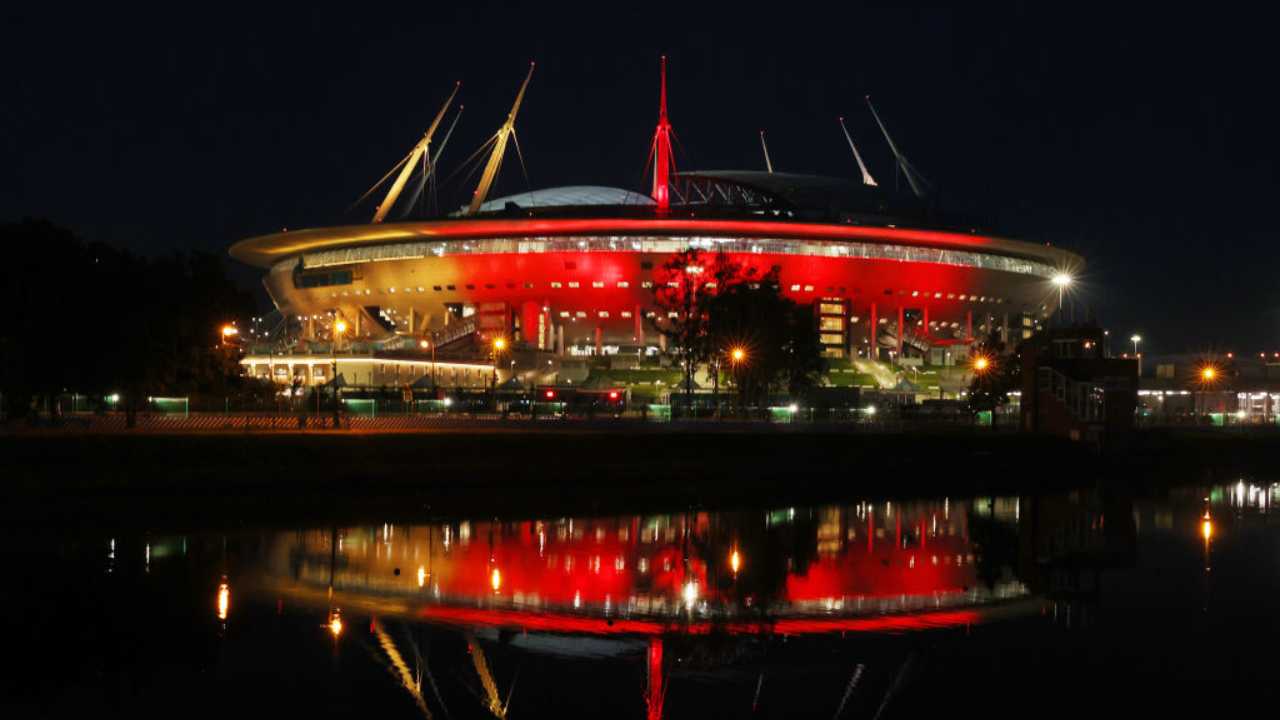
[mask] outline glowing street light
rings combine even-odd
[[[730,353],[730,358],[735,365],[740,363],[746,359],[746,351],[740,347],[734,347]]]
[[[1072,284],[1073,278],[1068,274],[1064,272],[1060,272],[1051,277],[1052,284],[1058,288],[1058,308],[1060,315],[1063,311],[1063,296],[1065,289]]]
[[[490,584],[494,593],[499,593],[502,583],[502,578],[500,570],[496,567],[491,571],[490,580]]]
[[[1213,365],[1205,365],[1200,372],[1200,378],[1205,383],[1212,383],[1218,377],[1218,371]]]
[[[738,550],[735,548],[730,555],[729,562],[732,573],[736,576],[741,567],[741,556]]]
[[[331,614],[327,626],[328,629],[336,640],[341,634],[343,630],[343,623],[340,614],[340,610],[334,609]]]
[[[1137,334],[1133,334],[1130,339],[1134,347],[1134,354],[1137,360],[1138,374],[1141,378],[1142,372],[1141,356],[1139,352],[1139,344],[1142,340],[1141,336]]]
[[[220,332],[223,338],[228,339],[239,334],[239,330],[233,325],[227,324],[222,326]]]
[[[223,580],[219,586],[217,593],[217,609],[216,613],[219,620],[225,621],[228,617],[229,611],[230,591],[229,586],[224,575]]]
[[[339,318],[334,323],[333,328],[335,337],[340,337],[347,331],[348,325],[344,319]]]
[[[507,340],[503,337],[495,337],[492,342],[492,361],[493,365],[492,376],[492,386],[496,394],[497,374],[497,366],[499,355],[507,348]]]
[[[986,356],[980,355],[973,360],[973,368],[975,372],[982,373],[989,369],[990,365],[990,360]]]

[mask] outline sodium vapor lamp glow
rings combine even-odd
[[[217,619],[224,621],[227,619],[229,612],[230,592],[229,585],[224,577],[217,591]]]

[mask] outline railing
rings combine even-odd
[[[450,324],[436,334],[436,339],[437,347],[442,347],[457,341],[476,332],[478,328],[478,316],[473,315]]]

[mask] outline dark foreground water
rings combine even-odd
[[[873,717],[1186,716],[1274,702],[1280,659],[1280,531],[1272,512],[1280,487],[1243,480],[1230,486],[1173,490],[1155,499],[1091,490],[1046,497],[940,498],[707,511],[672,508],[668,513],[598,517],[463,517],[178,533],[54,528],[7,532],[4,541],[3,641],[5,657],[3,716],[255,717]]]

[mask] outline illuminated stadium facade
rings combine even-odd
[[[663,282],[662,267],[674,254],[693,247],[724,256],[762,273],[777,267],[783,293],[801,304],[812,305],[826,355],[833,358],[920,359],[937,364],[968,354],[965,346],[993,331],[1016,343],[1056,308],[1060,293],[1053,281],[1082,268],[1082,259],[1061,249],[982,233],[941,220],[920,197],[898,197],[876,185],[853,147],[864,177],[861,182],[769,171],[676,172],[670,158],[664,72],[662,111],[653,143],[654,187],[649,195],[613,188],[586,186],[546,189],[489,201],[486,197],[520,101],[492,141],[494,150],[471,205],[446,218],[403,222],[382,222],[419,161],[427,177],[430,140],[444,109],[421,144],[400,164],[400,173],[371,224],[291,231],[247,239],[230,248],[233,258],[266,270],[265,285],[280,313],[296,323],[303,339],[328,340],[340,321],[349,341],[408,350],[468,346],[478,359],[496,337],[508,341],[524,363],[546,356],[656,354],[666,350],[655,328],[654,284]],[[917,174],[889,141],[913,190],[919,190]]]

